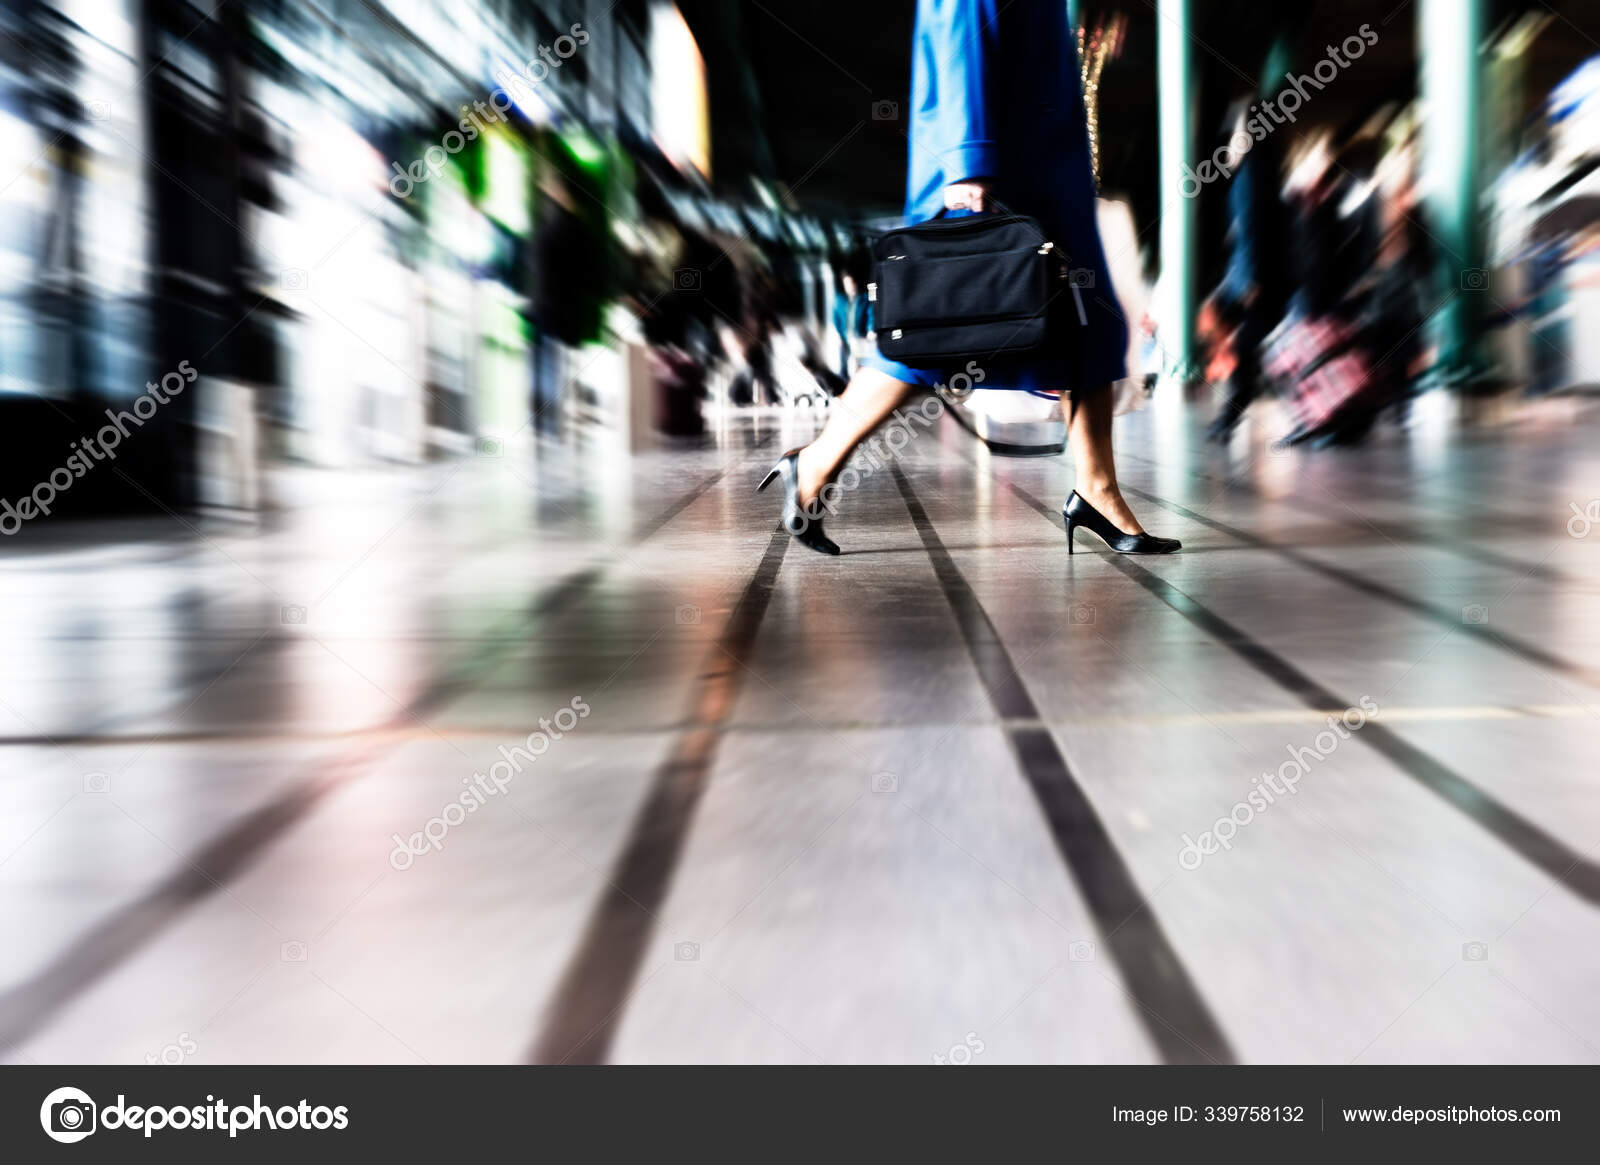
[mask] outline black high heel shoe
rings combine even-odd
[[[1130,534],[1119,529],[1087,502],[1078,492],[1074,490],[1063,505],[1061,513],[1066,525],[1069,555],[1073,553],[1073,541],[1075,529],[1080,526],[1090,530],[1101,537],[1110,549],[1123,554],[1165,554],[1177,551],[1181,546],[1180,540],[1156,537],[1147,533]]]
[[[824,554],[838,556],[841,549],[823,533],[820,503],[814,501],[810,508],[815,514],[807,512],[800,502],[797,465],[799,449],[788,451],[765,477],[757,488],[759,493],[781,476],[785,493],[782,520],[784,527],[794,539],[811,549]]]

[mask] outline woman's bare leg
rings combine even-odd
[[[823,432],[800,452],[797,468],[802,504],[809,505],[827,482],[833,478],[861,442],[880,426],[914,391],[913,386],[872,369],[862,368],[856,374],[845,391],[832,405]]]
[[[823,432],[799,454],[798,467],[802,504],[811,504],[825,484],[835,476],[857,447],[915,392],[914,387],[876,370],[860,369],[844,393],[834,403]],[[1064,393],[1061,408],[1069,427],[1069,443],[1075,465],[1077,493],[1126,533],[1143,533],[1143,527],[1125,502],[1118,487],[1112,443],[1113,394],[1109,387],[1085,395],[1075,410]]]
[[[1131,534],[1143,533],[1143,528],[1124,500],[1118,486],[1112,444],[1113,390],[1108,386],[1081,396],[1075,408],[1065,392],[1060,399],[1063,416],[1068,424],[1068,438],[1075,469],[1075,490],[1093,507],[1122,530]]]

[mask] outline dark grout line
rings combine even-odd
[[[1226,534],[1254,548],[1272,554],[1364,594],[1389,602],[1445,628],[1508,652],[1531,665],[1552,671],[1592,687],[1600,688],[1600,677],[1594,670],[1556,655],[1521,639],[1491,630],[1487,625],[1464,622],[1459,614],[1451,615],[1399,590],[1323,562],[1271,540],[1198,513],[1182,505],[1124,484],[1123,490],[1174,513]]]
[[[633,541],[641,542],[653,536],[723,479],[728,473],[727,468],[710,473],[705,481],[684,495],[650,521],[641,526],[634,534]]]
[[[1367,533],[1375,531],[1385,537],[1427,545],[1494,568],[1525,575],[1553,585],[1583,585],[1592,581],[1540,563],[1532,563],[1481,547],[1466,539],[1449,536],[1405,522],[1355,519],[1333,507],[1294,495],[1269,500],[1337,523],[1350,529]],[[1215,475],[1199,469],[1190,469],[1191,476],[1262,503],[1269,501],[1247,481]],[[1156,461],[1130,453],[1121,455],[1152,465],[1159,465]],[[1138,490],[1124,484],[1123,489],[1146,496]]]
[[[1370,718],[1358,733],[1359,740],[1391,761],[1396,767],[1592,906],[1600,906],[1600,866],[1547,832],[1377,720]],[[1266,647],[1157,574],[1119,554],[1103,551],[1101,557],[1311,709],[1348,708],[1355,704],[1322,686],[1284,657]],[[1055,511],[1008,477],[1005,484],[1024,502],[1054,524],[1060,523]]]
[[[71,1001],[151,942],[190,908],[229,883],[310,813],[328,794],[358,776],[393,746],[387,741],[371,741],[323,764],[318,771],[274,800],[230,824],[182,862],[182,866],[147,893],[90,928],[35,974],[0,994],[0,1051],[12,1049],[37,1032]],[[567,574],[523,609],[501,621],[489,648],[475,652],[454,670],[433,682],[381,726],[390,731],[401,729],[472,688],[519,640],[511,633],[525,623],[554,617],[581,599],[605,574],[605,565],[595,565]],[[727,474],[720,470],[641,529],[635,541],[647,539]]]
[[[723,727],[733,712],[742,684],[744,669],[772,595],[790,539],[781,524],[774,530],[764,553],[699,675],[692,694],[690,722],[656,775],[546,1012],[547,1019],[527,1056],[534,1063],[605,1063],[653,933],[656,913],[669,893],[693,821],[717,755]]]
[[[159,735],[129,734],[88,737],[0,737],[0,749],[57,745],[64,747],[180,747],[199,744],[250,746],[266,743],[303,744],[351,742],[396,735],[386,721],[365,727],[300,733],[275,732],[268,728],[251,731],[222,728]],[[740,721],[723,724],[716,730],[723,735],[768,735],[824,731],[834,733],[963,727],[978,729],[992,727],[996,718],[987,715],[967,720],[931,715],[889,720]],[[1400,710],[1409,721],[1437,723],[1507,719],[1556,719],[1589,715],[1584,705],[1531,706],[1497,705],[1429,707],[1404,705]],[[1174,721],[1225,720],[1230,723],[1253,723],[1248,712],[1243,717],[1184,715],[1175,716],[1057,717],[1050,719],[1002,718],[1004,726],[1022,728],[1061,728],[1114,723],[1150,728],[1164,727]],[[457,725],[435,723],[431,730],[410,733],[418,739],[503,740],[524,730],[512,723],[488,724],[476,721]],[[641,723],[625,727],[595,730],[585,735],[612,739],[679,735],[687,729],[687,719]],[[1329,707],[1285,721],[1270,710],[1257,710],[1258,724],[1293,723],[1321,724],[1327,715],[1337,715],[1343,708]]]
[[[306,641],[304,636],[269,626],[267,630],[258,634],[246,628],[235,635],[194,639],[190,642],[213,642],[234,644],[252,639],[242,655],[232,656],[222,665],[211,663],[194,666],[176,685],[177,694],[158,709],[115,712],[69,736],[38,735],[39,744],[66,745],[73,737],[98,736],[126,721],[163,716],[175,709],[184,710],[243,660],[261,650],[276,653],[293,644]],[[631,538],[636,543],[648,539],[720,481],[728,473],[726,469],[710,473],[704,481],[639,528]],[[502,542],[507,535],[498,532],[481,540],[480,545],[489,546]],[[525,621],[518,618],[510,622],[509,630],[515,632]],[[198,605],[204,607],[212,601],[211,596],[202,596]],[[491,632],[473,639],[492,639]],[[511,641],[520,642],[522,637],[510,635]],[[0,744],[18,742],[11,739]]]
[[[1161,927],[1149,903],[1048,729],[1032,726],[1042,719],[996,628],[942,542],[900,466],[891,461],[892,472],[1011,747],[1038,802],[1057,846],[1135,1003],[1146,1030],[1166,1063],[1234,1063],[1236,1058],[1224,1033]]]
[[[137,900],[98,923],[27,980],[0,994],[0,1049],[13,1048],[32,1035],[69,1002],[153,940],[187,910],[233,880],[316,807],[331,792],[351,780],[391,749],[384,741],[372,741],[324,764],[319,771],[272,801],[236,821],[211,838],[199,851],[183,858],[182,867]],[[428,687],[386,723],[389,730],[402,728],[465,691],[505,653],[500,650],[477,653],[461,667]],[[581,596],[602,574],[601,568],[587,568],[563,579],[516,619],[551,617]]]

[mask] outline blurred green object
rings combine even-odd
[[[1429,114],[1422,122],[1423,142],[1422,169],[1431,229],[1435,235],[1438,253],[1436,299],[1444,301],[1430,325],[1438,354],[1434,373],[1441,384],[1461,387],[1483,378],[1489,364],[1483,349],[1480,322],[1491,299],[1480,221],[1482,97],[1481,47],[1485,36],[1485,0],[1422,0],[1418,10],[1418,40],[1422,54],[1422,95]]]
[[[483,188],[479,199],[482,210],[515,236],[526,237],[533,227],[530,209],[531,189],[530,152],[520,139],[508,132],[493,132],[483,136]]]
[[[607,159],[607,153],[601,144],[579,126],[561,136],[561,140],[574,162],[586,169],[597,172],[603,172]]]
[[[535,218],[535,317],[541,331],[573,347],[603,339],[605,306],[614,295],[616,285],[612,225],[615,208],[612,184],[618,180],[618,170],[610,147],[580,126],[545,136],[540,167],[541,195]]]

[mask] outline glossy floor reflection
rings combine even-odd
[[[741,416],[706,444],[624,460],[553,448],[384,473],[277,472],[279,510],[259,528],[154,520],[77,526],[4,551],[0,581],[7,664],[0,691],[0,1053],[9,1062],[1431,1062],[1600,1061],[1600,787],[1593,758],[1600,712],[1600,531],[1579,520],[1600,496],[1600,411],[1583,404],[1548,405],[1510,426],[1443,434],[1426,418],[1359,451],[1284,454],[1248,432],[1225,454],[1200,445],[1201,410],[1169,402],[1117,423],[1125,484],[1150,529],[1184,539],[1181,555],[1145,561],[1065,551],[1059,520],[1065,461],[993,459],[951,422],[918,437],[849,495],[829,528],[847,553],[830,560],[774,536],[775,500],[751,492],[762,471],[814,423],[806,417]]]

